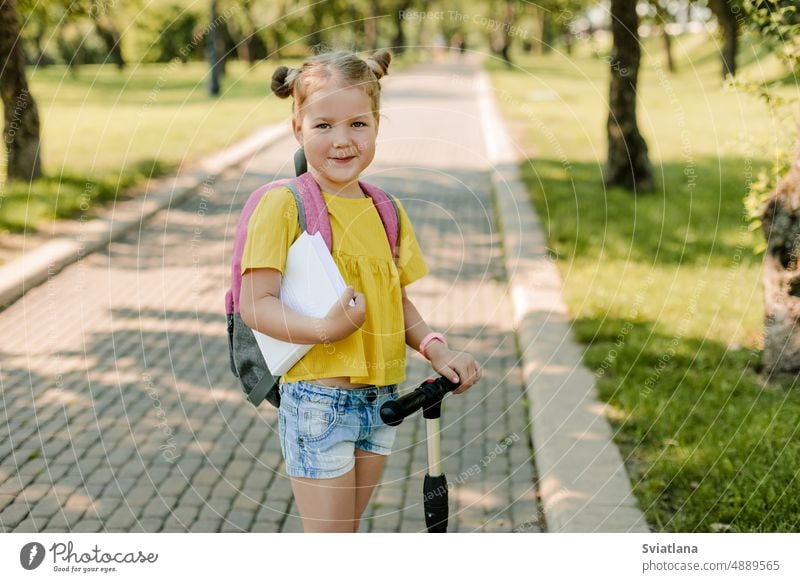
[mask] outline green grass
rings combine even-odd
[[[519,70],[509,71],[496,63],[487,64],[496,89],[510,97],[497,101],[530,155],[521,168],[559,266],[576,337],[586,345],[584,363],[595,372],[600,397],[610,405],[609,418],[626,461],[637,496],[650,524],[659,531],[795,531],[800,521],[800,444],[796,419],[800,416],[800,392],[787,386],[762,387],[757,378],[762,346],[763,297],[761,255],[754,251],[762,235],[747,228],[743,203],[747,181],[768,164],[775,133],[759,101],[721,87],[719,59],[712,41],[699,35],[676,39],[677,75],[658,70],[663,59],[657,38],[646,41],[640,81],[639,125],[649,145],[659,187],[655,193],[638,196],[602,185],[601,174],[606,152],[607,63],[583,49],[573,56],[518,57]],[[743,74],[762,79],[775,69],[773,59],[757,44],[742,47]],[[798,90],[787,83],[782,90],[789,94]]]
[[[0,233],[42,230],[55,219],[91,215],[96,205],[127,197],[126,190],[153,177],[174,171],[181,165],[236,142],[261,126],[286,120],[291,112],[291,100],[279,100],[269,92],[269,80],[278,63],[297,67],[302,63],[296,59],[277,62],[260,62],[252,67],[242,62],[232,61],[222,82],[222,95],[215,99],[207,95],[207,68],[203,63],[173,64],[132,64],[120,73],[112,66],[83,66],[74,76],[63,66],[28,69],[29,82],[40,111],[42,134],[42,158],[45,177],[32,183],[0,183]],[[415,55],[396,58],[392,70],[399,70],[414,62]],[[5,158],[0,161],[0,181],[5,177]]]

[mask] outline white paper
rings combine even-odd
[[[346,288],[346,284],[339,271],[320,233],[310,235],[305,232],[290,247],[280,289],[280,299],[293,310],[304,315],[319,318],[324,317],[339,299]],[[293,344],[276,339],[254,330],[255,337],[271,373],[277,377],[284,374],[312,348],[313,344]]]

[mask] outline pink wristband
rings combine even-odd
[[[424,337],[420,343],[419,352],[427,359],[429,359],[426,353],[426,348],[430,343],[431,341],[438,340],[448,347],[447,341],[443,335],[439,333],[435,332],[431,332]]]

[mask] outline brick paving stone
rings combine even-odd
[[[253,469],[244,480],[241,487],[245,490],[254,490],[265,491],[274,478],[282,478],[275,475],[276,471],[275,469]]]
[[[224,470],[224,475],[226,479],[232,480],[236,478],[240,478],[244,479],[253,468],[253,464],[252,461],[232,461]]]
[[[293,496],[289,479],[287,477],[280,475],[276,479],[270,487],[267,493],[266,502],[272,504],[277,504],[278,502],[291,500]]]
[[[62,506],[63,501],[60,501],[52,496],[48,496],[41,499],[34,505],[30,509],[30,513],[35,517],[41,517],[48,518],[56,513]]]
[[[226,532],[239,532],[248,531],[253,522],[254,514],[253,512],[241,510],[232,510],[226,517],[221,531]]]
[[[0,486],[0,495],[5,494],[17,495],[23,490],[24,486],[20,479],[18,475],[14,475],[6,481]]]
[[[43,530],[45,520],[42,518],[29,518],[17,524],[12,530],[4,530],[7,531],[13,531],[13,533],[36,533]],[[65,528],[51,530],[54,531],[60,531],[62,532],[67,531]]]
[[[104,530],[103,525],[101,521],[92,519],[84,519],[74,525],[71,529],[72,532],[79,533],[91,533],[100,532]]]
[[[204,505],[210,496],[211,488],[210,486],[197,486],[190,484],[188,488],[183,493],[179,498],[179,505],[196,506]]]
[[[105,484],[109,481],[113,479],[114,473],[111,469],[107,468],[101,468],[94,471],[86,477],[85,483],[89,484],[93,484],[98,483]]]
[[[122,498],[130,491],[137,486],[138,478],[128,477],[116,477],[114,480],[107,484],[102,493],[103,497],[114,498]]]
[[[249,511],[254,513],[258,511],[262,504],[260,500],[262,495],[256,497],[241,495],[237,495],[234,499],[232,506],[234,510],[238,510]]]
[[[156,494],[156,493],[152,486],[145,484],[138,484],[125,494],[124,499],[128,504],[143,507],[149,503]]]
[[[250,529],[251,532],[258,533],[279,533],[279,524],[274,522],[261,522],[255,521]]]
[[[78,522],[85,513],[85,510],[78,510],[60,509],[59,512],[53,515],[46,524],[47,527],[51,527],[64,528],[65,531],[70,531]]]
[[[153,498],[144,508],[141,515],[143,517],[154,517],[166,515],[175,507],[177,501],[177,497],[162,496]]]
[[[212,497],[230,500],[234,499],[239,495],[240,487],[235,481],[231,480],[225,481],[220,479],[213,487],[211,493]]]
[[[297,512],[295,508],[292,509],[292,514],[288,515],[280,530],[283,533],[302,533],[303,531],[302,521]]]
[[[163,521],[161,518],[151,518],[144,518],[137,521],[130,529],[131,532],[142,533],[155,533],[160,531]]]
[[[15,503],[6,507],[0,514],[0,525],[3,529],[3,531],[11,531],[28,516],[30,515],[31,509],[27,504]]]
[[[147,482],[158,484],[165,480],[168,476],[172,469],[171,466],[160,466],[162,465],[153,466],[151,465],[146,472]]]
[[[136,521],[136,516],[130,507],[125,506],[119,506],[104,522],[106,527],[122,529],[127,531]]]
[[[231,506],[230,500],[210,499],[207,504],[201,507],[199,513],[198,520],[222,518],[227,514]]]
[[[2,511],[13,503],[16,498],[16,495],[0,495],[0,515],[2,515]]]
[[[219,469],[207,467],[202,469],[194,475],[192,480],[195,485],[213,485],[217,483],[220,478],[220,473]]]

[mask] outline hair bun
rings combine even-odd
[[[276,96],[283,99],[292,95],[292,89],[289,82],[286,82],[290,72],[289,68],[285,66],[279,66],[273,74],[271,84],[271,89]]]
[[[367,58],[365,61],[375,75],[377,79],[379,79],[388,74],[388,68],[391,61],[391,53],[385,49],[380,49]]]

